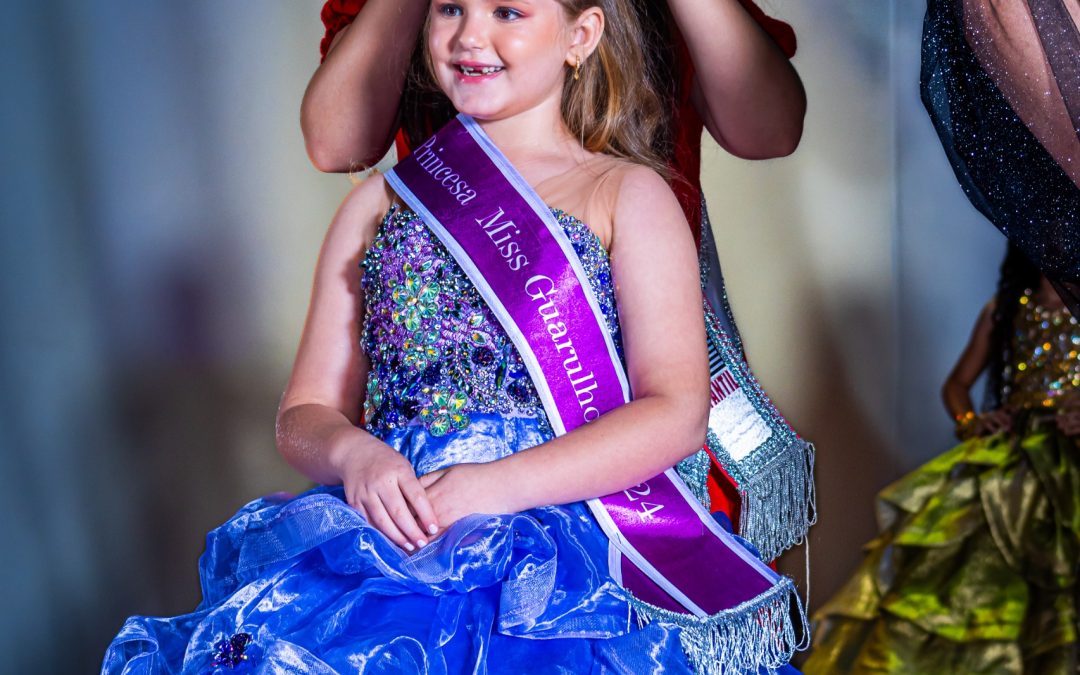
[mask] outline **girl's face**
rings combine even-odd
[[[502,119],[552,103],[556,112],[560,105],[566,64],[574,61],[575,31],[562,6],[555,0],[433,0],[428,28],[427,44],[437,82],[457,110],[480,120]]]

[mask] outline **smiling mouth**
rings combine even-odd
[[[468,66],[461,64],[457,64],[456,69],[461,73],[467,77],[480,77],[497,73],[505,69],[501,66]]]

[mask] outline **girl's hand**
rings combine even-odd
[[[497,478],[492,476],[494,463],[485,464],[459,464],[432,472],[420,477],[419,483],[425,489],[439,524],[443,530],[463,517],[474,513],[495,514],[509,513],[514,511],[501,489]]]
[[[1056,423],[1059,430],[1063,433],[1069,436],[1080,435],[1080,404],[1072,404],[1061,409],[1056,416]]]
[[[342,476],[347,502],[359,511],[364,518],[398,546],[410,552],[427,545],[428,537],[438,532],[438,521],[428,496],[406,458],[382,442],[372,438],[361,446],[349,448]]]
[[[976,420],[974,427],[974,436],[986,436],[998,433],[1011,431],[1013,419],[1012,412],[1005,408],[998,408],[998,409],[979,415]]]

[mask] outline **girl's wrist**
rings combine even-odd
[[[354,459],[357,453],[361,452],[369,435],[359,428],[349,424],[338,429],[331,435],[327,457],[330,464],[340,480],[344,480],[349,463]]]
[[[517,453],[498,460],[482,465],[488,474],[484,479],[489,484],[494,485],[498,491],[498,498],[508,513],[516,513],[535,507],[532,493],[534,486],[533,482],[523,475],[523,453]]]
[[[979,419],[978,415],[972,410],[968,410],[954,416],[955,424],[955,435],[961,440],[966,440],[972,436]]]

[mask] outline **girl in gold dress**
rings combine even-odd
[[[1052,674],[1080,672],[1078,609],[1080,604],[1080,443],[1080,328],[1043,275],[1012,247],[1004,260],[996,298],[982,312],[967,346],[943,388],[944,403],[956,420],[961,444],[884,489],[878,496],[879,537],[867,544],[865,561],[842,589],[819,613],[814,650],[804,668],[807,675],[843,673],[935,674],[1016,673]],[[988,374],[988,412],[975,414],[969,392],[980,372]]]

